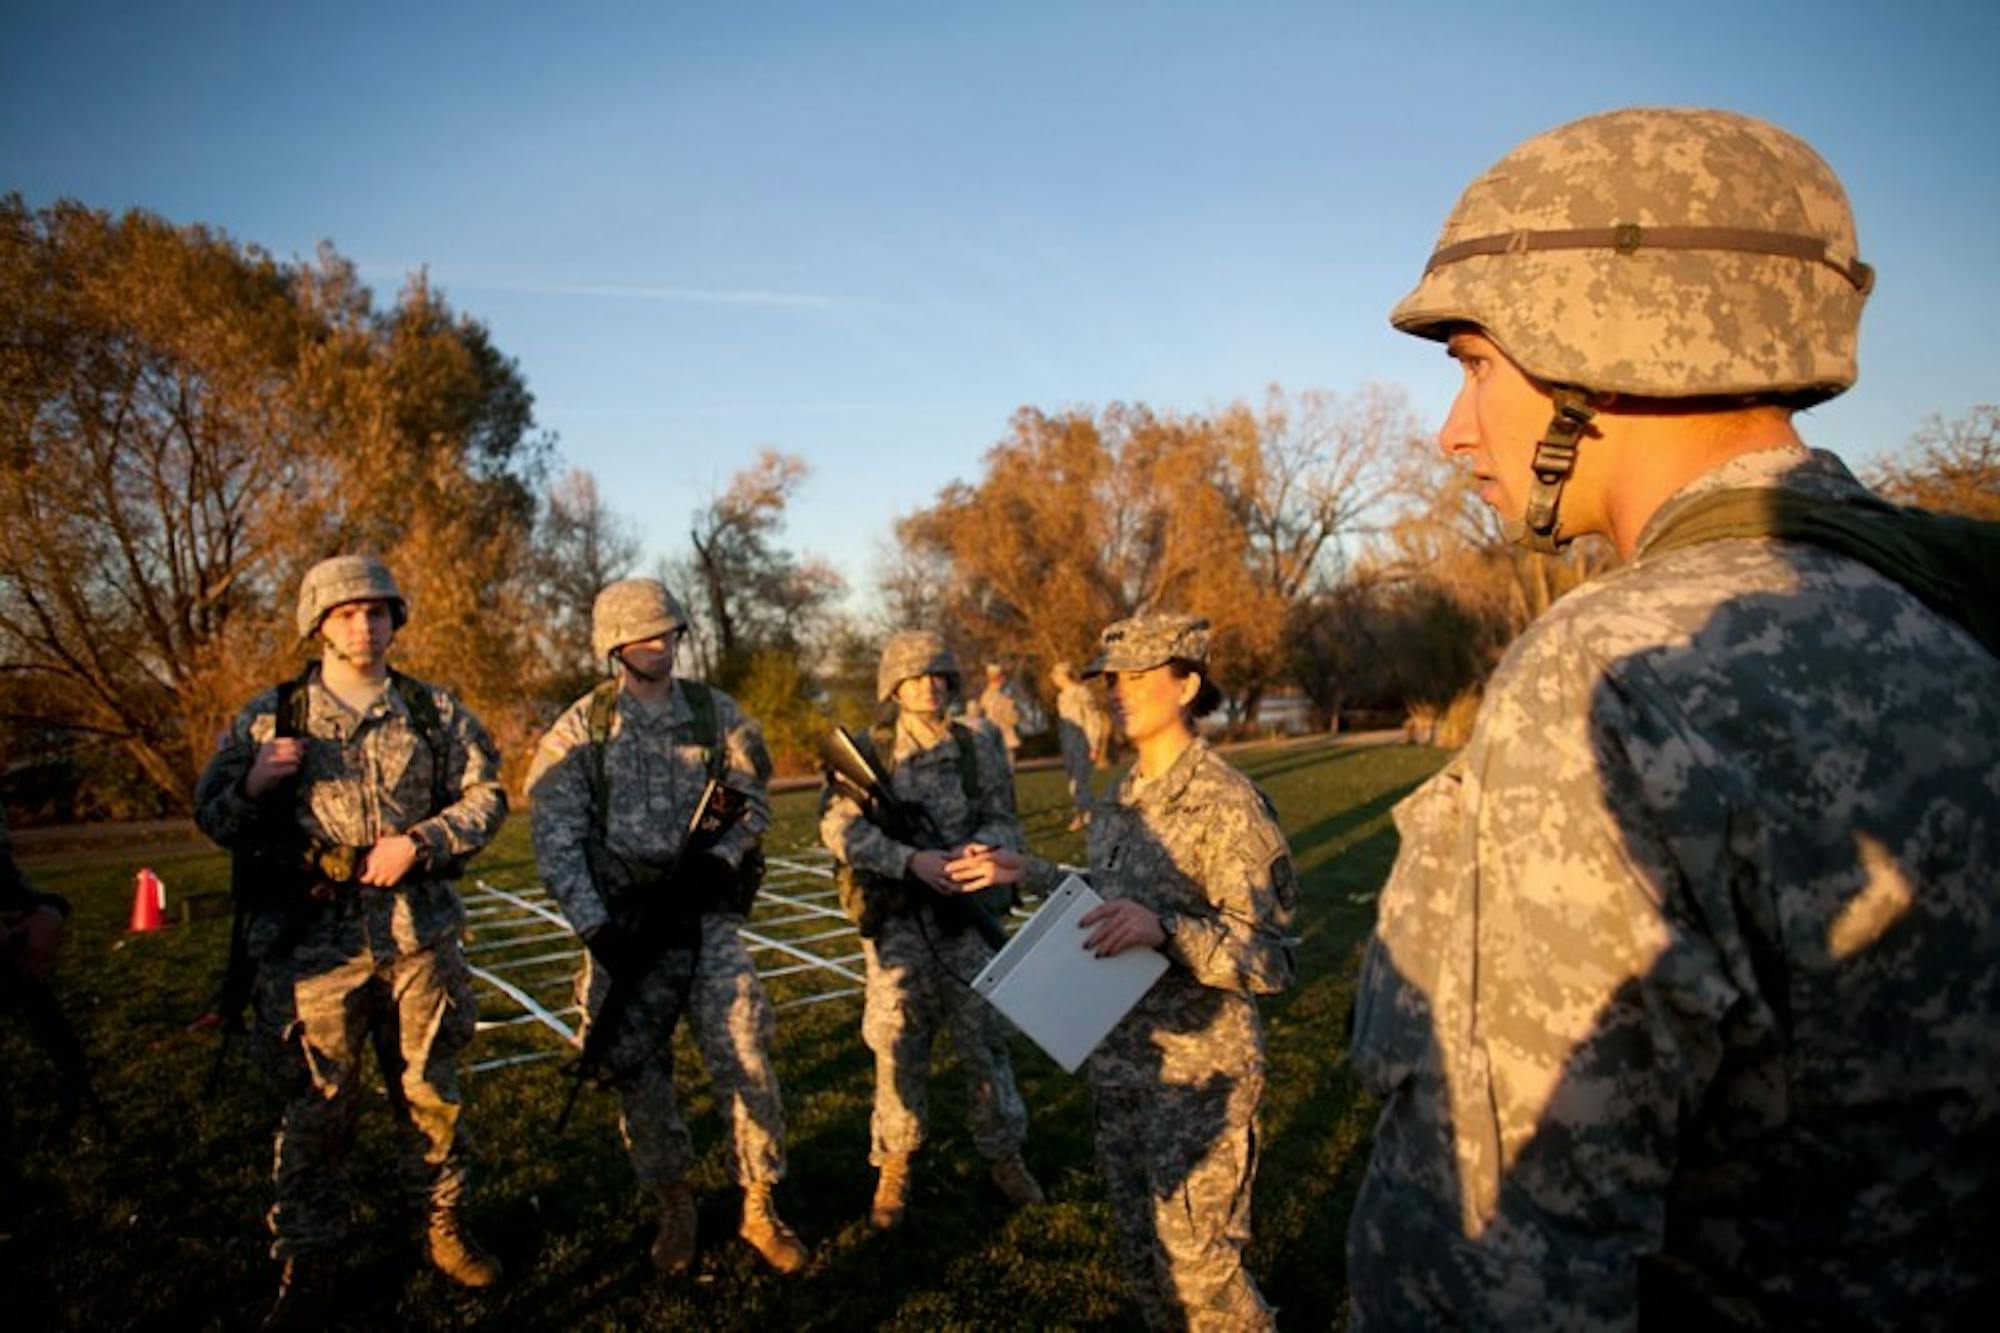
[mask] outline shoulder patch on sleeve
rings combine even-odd
[[[1247,859],[1262,865],[1269,865],[1272,861],[1281,857],[1288,857],[1289,849],[1282,834],[1273,821],[1258,819],[1247,821],[1247,826],[1242,831],[1242,840]]]

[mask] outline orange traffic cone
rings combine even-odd
[[[150,932],[162,928],[165,903],[165,886],[151,869],[142,867],[135,876],[135,890],[129,928],[133,932]]]

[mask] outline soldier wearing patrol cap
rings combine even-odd
[[[1102,631],[1100,653],[1082,675],[1106,677],[1113,712],[1136,752],[1134,768],[1097,806],[1088,827],[1090,881],[1105,902],[1079,919],[1091,932],[1083,943],[1103,957],[1146,946],[1164,953],[1170,967],[1089,1058],[1099,1167],[1112,1202],[1120,1256],[1141,1315],[1150,1329],[1227,1332],[1273,1328],[1273,1314],[1244,1265],[1257,1155],[1254,1125],[1264,1083],[1264,1047],[1255,996],[1285,989],[1294,975],[1288,935],[1297,905],[1296,875],[1285,840],[1262,793],[1200,738],[1195,724],[1222,700],[1208,674],[1208,621],[1184,615],[1151,614],[1120,621]],[[1023,880],[1046,892],[1059,880],[1059,869],[1042,859],[975,845],[947,869],[963,890]]]
[[[495,748],[482,725],[451,692],[393,672],[387,663],[395,634],[408,621],[408,604],[387,568],[373,557],[349,555],[322,561],[305,574],[298,597],[297,630],[320,654],[302,676],[253,697],[225,733],[197,785],[195,820],[207,835],[242,856],[260,852],[272,882],[251,886],[246,945],[255,965],[255,1051],[284,1104],[274,1170],[276,1201],[267,1218],[283,1273],[271,1323],[311,1319],[350,1221],[345,1162],[361,1101],[361,1068],[370,1045],[381,1055],[409,1202],[426,1215],[430,1258],[454,1281],[477,1288],[498,1280],[501,1265],[475,1241],[460,1221],[468,1180],[466,1137],[459,1124],[458,1059],[475,1031],[476,1001],[459,941],[466,915],[450,879],[497,831],[508,809]]]
[[[962,920],[937,912],[938,895],[957,892],[944,866],[969,843],[1018,848],[1023,844],[1009,765],[993,735],[949,720],[946,710],[961,681],[956,659],[937,633],[907,630],[889,636],[878,664],[878,702],[893,705],[892,721],[873,730],[865,742],[888,777],[893,798],[927,812],[946,846],[915,847],[870,822],[857,802],[829,786],[822,808],[820,838],[841,864],[842,900],[860,927],[866,970],[862,1036],[877,1060],[869,1161],[879,1169],[870,1218],[878,1230],[900,1225],[909,1204],[913,1159],[927,1134],[927,1092],[932,1044],[943,1026],[951,1029],[965,1081],[974,1144],[999,1189],[1016,1207],[1042,1202],[1043,1194],[1021,1157],[1027,1117],[1012,1071],[1004,1022],[969,986],[994,951]]]
[[[621,1102],[621,1127],[638,1181],[658,1197],[661,1217],[650,1257],[663,1274],[680,1274],[695,1258],[697,1211],[686,1175],[692,1163],[690,1137],[679,1114],[672,1067],[673,1031],[685,1009],[711,1082],[744,1201],[740,1234],[776,1270],[790,1274],[805,1266],[806,1249],[776,1210],[773,1191],[785,1173],[784,1104],[768,1050],[774,1035],[774,1013],[740,935],[761,871],[760,839],[770,819],[767,791],[771,765],[760,728],[725,692],[674,675],[677,647],[688,622],[679,604],[659,580],[635,577],[610,584],[596,598],[592,615],[594,652],[610,664],[614,677],[574,703],[542,738],[528,779],[536,853],[543,878],[588,949],[578,993],[593,1021],[615,978],[629,967],[641,977],[608,1062]],[[711,849],[681,857],[671,882],[660,882],[659,869],[674,863],[697,803],[711,778],[748,797],[745,816]],[[622,923],[635,916],[640,894],[671,894],[667,908],[678,924],[650,954]]]
[[[1868,540],[1896,525],[1833,456],[1804,447],[1793,414],[1853,384],[1858,317],[1872,282],[1839,181],[1807,144],[1766,122],[1720,111],[1636,109],[1588,117],[1527,141],[1466,189],[1395,327],[1445,344],[1465,379],[1439,437],[1523,541],[1547,551],[1585,533],[1606,536],[1629,563],[1559,602],[1513,646],[1491,679],[1469,746],[1395,812],[1402,845],[1363,970],[1352,1049],[1357,1070],[1385,1104],[1350,1232],[1349,1274],[1356,1327],[1959,1327],[1993,1300],[2000,1133],[2000,660],[1927,602],[1935,579]]]

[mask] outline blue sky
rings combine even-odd
[[[795,507],[789,540],[835,561],[864,592],[892,520],[978,468],[1015,409],[1135,401],[1193,411],[1260,394],[1267,382],[1348,392],[1374,380],[1403,385],[1429,425],[1443,412],[1454,378],[1436,348],[1389,331],[1385,311],[1413,280],[1458,190],[1523,137],[1585,113],[1638,102],[1723,106],[1770,118],[1810,140],[1845,179],[1880,283],[1863,323],[1861,386],[1805,420],[1807,438],[1859,463],[1902,443],[1925,417],[2000,399],[2000,77],[2000,4],[1429,4],[1386,11],[1346,4],[521,4],[7,3],[0,13],[0,189],[209,223],[288,258],[329,238],[387,299],[416,266],[517,358],[567,461],[590,468],[657,553],[678,552],[695,504],[768,443],[815,466]]]

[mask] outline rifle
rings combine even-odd
[[[705,785],[680,845],[662,872],[628,888],[631,905],[618,925],[633,937],[639,959],[622,971],[612,971],[610,989],[590,1022],[580,1055],[562,1071],[574,1081],[555,1126],[556,1134],[563,1133],[586,1081],[607,1086],[617,1072],[610,1068],[610,1052],[639,983],[660,955],[674,940],[677,928],[685,929],[691,919],[695,922],[694,948],[699,951],[699,905],[677,901],[674,884],[687,857],[710,850],[740,820],[748,805],[747,796],[711,778]]]
[[[310,840],[302,839],[297,828],[270,812],[280,805],[267,793],[267,805],[249,844],[231,850],[231,928],[227,961],[213,1006],[189,1025],[189,1031],[220,1031],[220,1039],[203,1088],[203,1100],[213,1100],[233,1040],[247,1032],[244,1015],[253,995],[257,965],[248,952],[249,917],[260,907],[277,907],[285,913],[285,923],[266,951],[268,957],[281,957],[295,947],[305,931],[313,904],[328,897],[308,872],[327,857],[313,855]]]
[[[897,800],[890,792],[888,778],[877,761],[846,729],[836,725],[822,738],[821,753],[832,786],[861,806],[865,818],[894,840],[920,849],[945,850],[951,845],[927,809]],[[970,897],[945,895],[923,885],[924,899],[947,929],[975,928],[983,940],[996,952],[1006,946],[1008,935],[985,905]]]

